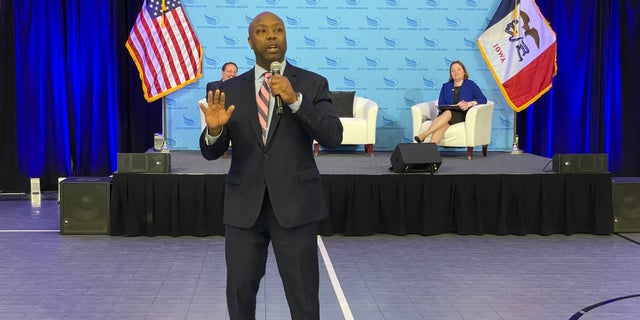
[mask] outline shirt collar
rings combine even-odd
[[[271,70],[266,70],[258,65],[254,65],[254,77],[256,80],[260,78],[265,72],[269,72]],[[281,69],[280,74],[284,74],[284,71],[286,67],[287,63],[286,59],[285,58],[281,64]]]

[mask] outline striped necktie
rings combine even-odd
[[[268,82],[272,74],[271,72],[265,72],[263,75],[264,79],[256,97],[258,108],[258,119],[262,129],[262,139],[263,143],[266,143],[267,133],[267,125],[269,108],[270,90]]]

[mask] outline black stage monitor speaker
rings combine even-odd
[[[614,232],[619,233],[623,233],[640,232],[640,177],[617,177],[612,179],[614,226]]]
[[[109,223],[111,178],[107,177],[68,177],[60,183],[60,234],[109,234]]]
[[[436,143],[402,143],[397,145],[392,154],[390,159],[393,171],[398,173],[413,172],[429,172],[433,173],[438,170],[442,162]]]
[[[148,153],[118,153],[118,164],[117,173],[169,173],[171,169],[171,162],[170,153],[162,152],[150,152]]]
[[[553,170],[560,173],[569,172],[603,173],[608,172],[607,154],[555,154],[552,159]]]

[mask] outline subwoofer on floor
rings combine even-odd
[[[607,154],[601,153],[596,154],[557,154],[553,155],[552,159],[553,171],[562,173],[569,172],[603,173],[608,172]]]
[[[171,160],[170,153],[162,152],[151,152],[147,153],[118,153],[118,164],[117,173],[169,173],[171,170]]]
[[[627,233],[640,232],[640,177],[617,177],[612,179],[614,226],[614,232],[619,233]]]
[[[402,143],[397,145],[392,154],[390,159],[391,163],[391,169],[395,172],[399,173],[418,172],[428,172],[435,173],[439,168],[442,162],[436,143]]]
[[[109,234],[110,212],[110,201],[111,177],[68,177],[60,183],[60,234]]]

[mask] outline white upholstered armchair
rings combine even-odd
[[[443,136],[438,146],[449,147],[466,147],[468,160],[472,158],[473,150],[474,146],[482,146],[482,152],[483,156],[487,156],[487,150],[491,135],[492,117],[494,106],[493,101],[489,101],[485,104],[479,104],[469,109],[467,113],[465,122],[455,124],[449,127]],[[438,112],[437,103],[439,101],[436,100],[417,104],[411,107],[413,130],[413,136],[416,136],[427,129],[431,124],[431,120],[437,116]],[[431,137],[429,136],[424,141],[429,141]]]
[[[376,124],[377,120],[378,106],[375,101],[362,97],[354,96],[353,100],[352,117],[342,116],[340,118],[343,128],[343,136],[342,145],[364,145],[364,151],[373,156],[374,154],[374,146],[376,139]],[[319,144],[314,140],[314,154],[319,154]]]

